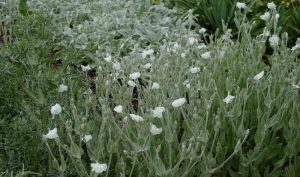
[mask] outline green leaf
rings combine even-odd
[[[28,14],[28,9],[27,0],[19,0],[19,11],[23,16],[27,16]]]
[[[110,139],[107,144],[107,151],[111,154],[119,152],[118,151],[118,142],[119,141],[115,140]]]
[[[82,148],[77,145],[78,144],[72,143],[70,147],[70,152],[73,157],[80,159],[83,153],[83,152]]]
[[[28,171],[24,171],[26,172],[21,172],[16,175],[15,177],[20,177],[27,176],[31,175],[29,176],[33,175],[32,176],[38,175],[42,175],[42,174]]]

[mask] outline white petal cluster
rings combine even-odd
[[[290,49],[293,51],[300,49],[300,44],[296,44],[295,46]]]
[[[186,54],[185,53],[181,53],[181,58],[186,58]]]
[[[144,50],[142,53],[142,58],[144,59],[148,56],[150,56],[154,54],[154,50],[152,49],[148,49],[150,50]]]
[[[156,135],[161,134],[162,130],[162,128],[159,128],[153,124],[151,124],[150,131],[150,132],[152,135]]]
[[[141,116],[133,114],[129,114],[132,120],[137,122],[141,122],[145,120],[141,117]]]
[[[197,41],[197,39],[193,37],[189,37],[188,40],[189,45],[192,45],[196,43]]]
[[[129,75],[129,79],[134,80],[138,79],[141,75],[140,72],[136,72],[132,73]]]
[[[154,89],[159,89],[160,87],[159,83],[155,82],[153,83],[151,88]]]
[[[105,56],[104,59],[106,62],[111,62],[112,59],[111,55],[107,54],[106,58]]]
[[[150,64],[152,63],[148,63],[144,65],[143,68],[146,69],[150,69],[152,65]]]
[[[62,106],[61,108],[60,104],[55,104],[53,107],[52,105],[50,111],[52,115],[57,115],[61,113],[62,111]]]
[[[246,7],[247,7],[245,3],[239,2],[237,2],[236,7],[239,9],[246,9]]]
[[[279,37],[276,35],[272,35],[269,39],[270,45],[273,47],[275,47],[279,45]]]
[[[98,174],[100,174],[107,170],[107,164],[101,164],[97,162],[95,163],[91,163],[92,172],[94,172]]]
[[[92,135],[85,135],[84,138],[85,142],[89,142],[92,138]]]
[[[200,34],[204,34],[207,30],[208,29],[203,28],[202,27],[199,31]]]
[[[271,17],[271,16],[270,12],[265,12],[264,14],[260,16],[261,19],[265,21],[269,21]]]
[[[194,67],[190,69],[190,72],[193,74],[195,74],[199,72],[200,70],[200,68],[198,67]]]
[[[300,86],[295,84],[292,84],[292,87],[296,89],[300,89]]]
[[[136,83],[134,81],[130,80],[126,83],[131,87],[135,87],[136,85]]]
[[[206,52],[202,54],[201,55],[202,58],[205,59],[210,59],[211,58],[211,54],[208,50],[208,52]]]
[[[165,110],[165,108],[163,107],[155,107],[154,111],[153,109],[152,111],[153,117],[162,118],[163,116],[163,114],[162,114]]]
[[[115,107],[114,108],[113,110],[118,113],[122,113],[123,109],[122,105],[119,105]]]
[[[183,106],[186,102],[187,100],[184,98],[180,98],[178,99],[177,99],[172,102],[172,106],[175,108]]]
[[[262,71],[256,75],[255,76],[253,79],[256,81],[259,81],[264,75],[264,71]]]
[[[207,48],[207,47],[204,43],[200,43],[197,47],[197,49],[200,49],[198,50],[203,49]]]
[[[57,133],[57,128],[53,128],[55,129],[49,130],[49,132],[45,135],[43,136],[47,139],[57,139],[59,137]]]
[[[275,2],[271,2],[267,4],[267,7],[271,10],[276,10],[276,4],[273,3]]]
[[[68,90],[68,86],[67,86],[63,84],[61,84],[58,89],[59,94],[60,93],[64,92]]]
[[[227,105],[228,104],[232,103],[235,98],[235,96],[233,96],[229,94],[228,94],[226,98],[223,99],[223,103],[224,101]]]
[[[86,72],[87,71],[91,70],[91,69],[90,65],[84,66],[85,65],[81,65],[81,67],[82,71]]]

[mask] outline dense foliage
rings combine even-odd
[[[223,29],[224,25],[225,25],[234,30],[233,33],[236,34],[236,25],[234,21],[237,0],[176,0],[168,0],[170,6],[174,6],[179,9],[178,13],[183,13],[187,11],[192,9],[193,13],[196,17],[198,24],[206,28],[212,32],[216,31],[217,29],[224,32]],[[280,33],[288,32],[290,36],[290,40],[289,43],[294,43],[299,35],[300,31],[300,17],[300,1],[296,0],[278,0],[274,2],[278,7],[278,11],[277,11],[280,16],[279,24],[278,25],[282,27]],[[268,0],[241,0],[241,2],[246,2],[251,9],[248,9],[247,18],[253,23],[255,23],[252,33],[253,35],[257,35],[260,32],[262,32],[264,26],[262,21],[259,17],[265,13],[265,8],[267,3],[271,1]]]
[[[226,176],[234,177],[249,176],[279,177],[284,176],[297,177],[300,172],[300,123],[300,66],[299,62],[300,46],[300,39],[289,48],[288,44],[288,33],[280,33],[280,19],[276,15],[280,8],[270,9],[265,6],[263,12],[271,12],[270,18],[260,24],[264,26],[254,34],[252,32],[256,27],[249,15],[253,6],[247,3],[248,10],[236,7],[236,2],[229,5],[216,2],[212,8],[220,8],[205,14],[217,23],[199,23],[199,17],[191,10],[180,13],[179,9],[168,8],[159,1],[133,0],[28,0],[19,4],[16,0],[0,3],[1,21],[0,48],[0,176],[131,176],[161,176],[165,177]],[[223,33],[207,31],[209,25],[222,26]],[[217,21],[226,15],[234,30]],[[298,10],[294,10],[294,19],[299,18]],[[269,55],[264,54],[270,49]]]

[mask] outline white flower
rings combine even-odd
[[[236,7],[239,9],[245,9],[246,8],[246,4],[245,3],[237,2]]]
[[[151,124],[150,132],[152,135],[156,135],[161,134],[162,130],[162,128],[159,128],[157,127],[153,124]]]
[[[99,174],[107,170],[107,165],[105,164],[100,164],[97,162],[95,163],[91,163],[92,172],[94,172],[98,174]]]
[[[91,70],[91,68],[88,64],[87,66],[81,65],[81,67],[82,71],[87,72],[85,71]]]
[[[114,108],[113,110],[118,113],[122,113],[123,109],[122,105],[119,105],[115,107]]]
[[[300,44],[296,44],[295,46],[290,49],[293,51],[294,51],[298,49],[300,49]]]
[[[58,89],[58,92],[62,93],[63,92],[67,91],[68,90],[68,86],[67,86],[63,84],[61,84]]]
[[[185,104],[186,103],[186,99],[184,98],[181,98],[177,99],[172,102],[172,106],[175,108],[179,107]]]
[[[135,72],[129,75],[130,80],[131,79],[134,80],[140,77],[141,76],[140,72]]]
[[[195,44],[197,41],[197,39],[193,37],[189,37],[188,39],[188,43],[191,45]]]
[[[56,104],[53,106],[51,106],[51,110],[50,110],[52,115],[57,115],[61,113],[62,109],[63,108],[59,105],[61,104]]]
[[[185,53],[181,53],[181,56],[182,58],[186,58],[186,54]]]
[[[107,62],[111,62],[111,55],[107,54],[107,56],[103,59]]]
[[[136,86],[135,82],[131,80],[130,79],[127,83],[129,86],[134,87]]]
[[[188,88],[189,89],[191,85],[189,83],[185,85],[187,89]]]
[[[273,48],[274,47],[278,46],[279,42],[279,37],[276,35],[272,35],[269,39],[270,44]]]
[[[154,51],[153,49],[148,49],[150,50],[144,50],[142,53],[142,58],[144,59],[148,56],[153,55]]]
[[[201,53],[201,57],[205,59],[210,59],[211,57],[211,56],[210,52],[206,52],[202,54]]]
[[[92,135],[85,135],[84,138],[85,142],[87,142],[91,140],[92,139]]]
[[[267,7],[272,10],[276,10],[276,4],[275,6],[274,2],[271,2],[267,4]]]
[[[264,71],[261,72],[254,76],[256,77],[252,78],[257,81],[259,81],[264,75]]]
[[[57,139],[59,137],[57,133],[57,128],[55,128],[53,129],[48,131],[48,132],[45,136],[44,134],[45,138],[50,139]]]
[[[151,88],[154,89],[159,89],[160,87],[159,83],[155,82],[153,83]]]
[[[143,66],[144,69],[148,69],[151,68],[152,64],[151,66],[151,63],[148,63]]]
[[[199,31],[200,34],[204,34],[207,30],[205,28],[201,28]]]
[[[271,14],[269,12],[265,12],[264,14],[260,16],[261,19],[265,21],[269,21],[271,17]]]
[[[223,103],[224,102],[227,104],[231,103],[235,98],[235,96],[233,96],[229,94],[228,94],[226,98],[223,99]]]
[[[276,18],[276,20],[278,20],[280,16],[281,15],[277,13],[275,16]]]
[[[113,63],[113,67],[112,65],[113,69],[115,69],[116,71],[120,71],[121,70],[121,66],[120,63],[116,62],[117,63]]]
[[[145,120],[141,117],[141,116],[133,114],[129,114],[132,120],[137,122],[141,122]]]
[[[292,87],[296,89],[300,89],[300,86],[295,84],[292,84]]]
[[[190,72],[193,74],[195,74],[199,72],[200,70],[200,68],[198,67],[194,67],[190,69]]]
[[[156,109],[152,110],[153,116],[154,117],[162,118],[163,117],[162,113],[166,110],[165,109],[164,107],[156,107],[154,108]]]
[[[208,47],[204,44],[204,43],[200,43],[197,47],[197,49],[204,49]]]
[[[105,55],[107,56],[103,58],[106,62],[111,62],[111,56],[109,55]]]

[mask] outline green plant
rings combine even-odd
[[[35,174],[27,171],[46,173],[47,157],[43,155],[48,152],[43,147],[41,128],[45,127],[46,120],[42,118],[47,114],[49,110],[45,110],[46,104],[50,99],[47,97],[49,88],[53,88],[53,73],[50,72],[49,65],[53,59],[49,59],[47,55],[53,46],[52,37],[52,29],[49,16],[39,13],[32,14],[26,17],[18,15],[18,11],[11,11],[4,24],[8,24],[10,29],[10,34],[14,39],[0,44],[0,55],[1,59],[0,64],[0,83],[0,112],[1,116],[0,127],[0,171],[6,174],[3,176],[22,176]]]
[[[233,22],[234,14],[236,9],[235,5],[237,1],[235,0],[221,0],[223,1],[215,0],[196,0],[198,1],[190,0],[174,0],[170,2],[174,2],[176,6],[179,10],[188,11],[186,10],[192,9],[198,21],[197,21],[199,25],[204,27],[210,30],[211,31],[216,31],[216,29],[223,30],[223,25],[229,24],[227,25],[232,26],[233,26]]]
[[[299,34],[300,32],[300,5],[292,4],[291,7],[292,5],[291,9],[292,13],[292,20],[293,26],[290,27],[295,31],[295,32]]]
[[[225,24],[229,28],[233,29],[233,34],[236,34],[236,27],[233,19],[235,15],[236,5],[238,1],[234,0],[224,0],[220,1],[216,0],[199,0],[195,1],[191,0],[169,0],[179,9],[179,13],[184,13],[191,9],[193,10],[193,13],[197,20],[196,21],[199,25],[208,29],[212,34],[218,29],[223,32],[223,28]],[[280,17],[278,23],[281,29],[280,33],[287,32],[290,34],[290,39],[289,41],[290,45],[295,42],[299,32],[299,11],[300,3],[292,1],[288,2],[284,1],[276,1],[277,6]],[[252,33],[253,35],[257,35],[263,32],[264,24],[260,17],[266,10],[266,4],[271,1],[254,0],[256,1],[240,1],[247,3],[248,8],[247,17],[251,22],[255,22],[255,28],[253,28]]]
[[[28,11],[27,0],[19,0],[19,11],[23,16],[27,16],[29,12]]]

